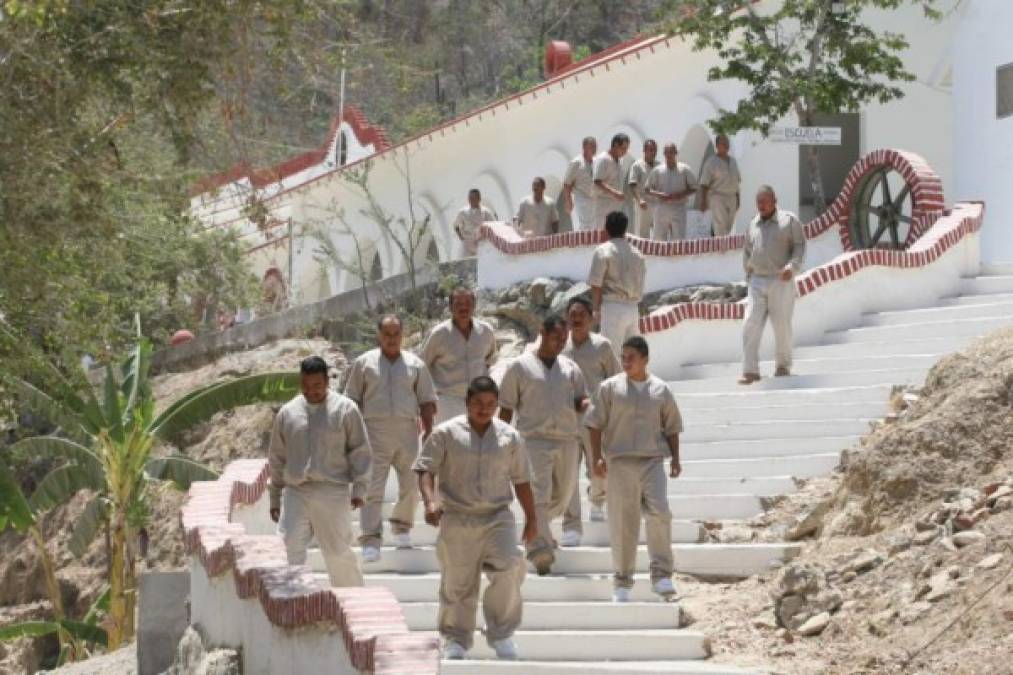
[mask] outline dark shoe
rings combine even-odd
[[[779,367],[775,370],[774,377],[783,377],[790,376],[790,370],[785,367]]]
[[[547,576],[551,571],[551,567],[555,560],[555,557],[551,550],[546,549],[533,553],[529,558],[534,567],[538,576]]]
[[[761,378],[759,374],[755,373],[745,373],[736,381],[741,385],[748,385],[760,380]]]

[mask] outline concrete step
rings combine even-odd
[[[585,507],[582,512],[584,519],[582,523],[582,544],[586,546],[609,546],[609,524],[605,521],[592,522],[586,519],[588,511]],[[704,540],[704,533],[700,523],[688,520],[672,520],[672,543],[697,543]],[[413,546],[431,546],[435,544],[438,529],[418,520],[410,533]],[[555,519],[550,528],[557,541],[562,535],[561,519]],[[353,525],[353,536],[357,542],[361,530],[357,521]],[[389,544],[392,540],[389,528],[385,532],[385,541]],[[523,524],[518,523],[517,529],[519,542]],[[641,544],[645,542],[645,534],[642,529],[640,539]]]
[[[769,438],[758,440],[744,440],[697,442],[681,445],[680,451],[682,462],[701,460],[728,460],[749,459],[776,456],[806,455],[837,451],[854,446],[861,437],[856,434],[851,435],[804,438]],[[794,475],[790,471],[775,475]],[[752,474],[744,474],[738,477],[754,476]]]
[[[966,336],[955,336],[951,337],[912,337],[908,339],[849,343],[809,345],[796,347],[793,352],[795,358],[800,359],[836,357],[855,359],[855,363],[863,363],[865,358],[871,356],[882,356],[920,354],[929,354],[944,355],[964,348],[974,338]]]
[[[982,296],[979,303],[968,303],[947,307],[932,307],[909,310],[883,312],[865,315],[862,319],[862,324],[866,326],[879,326],[905,324],[916,322],[943,321],[958,319],[1003,318],[1013,316],[1013,300],[991,302],[987,300],[988,296]]]
[[[923,382],[928,367],[906,368],[889,368],[877,370],[860,370],[856,364],[856,369],[848,372],[793,375],[785,377],[770,377],[771,371],[763,372],[764,378],[750,385],[740,385],[736,383],[737,376],[678,381],[669,383],[677,400],[685,393],[701,393],[732,394],[743,389],[761,392],[798,389],[819,389],[877,385],[899,385]],[[877,331],[886,329],[884,326],[857,330]]]
[[[626,662],[604,661],[596,663],[568,662],[548,662],[521,660],[515,661],[475,661],[471,660],[451,661],[444,660],[441,667],[441,672],[448,675],[465,675],[487,673],[491,675],[607,675],[615,673],[626,674],[636,673],[647,675],[654,673],[665,673],[669,675],[759,675],[766,671],[740,668],[734,666],[706,661],[648,661]]]
[[[885,383],[833,387],[795,388],[753,388],[756,384],[748,386],[738,386],[734,389],[725,391],[695,391],[692,386],[686,386],[684,391],[675,392],[680,411],[698,408],[713,409],[733,409],[743,407],[826,404],[833,406],[844,403],[873,402],[885,403],[889,398],[892,385]],[[775,382],[783,383],[793,378],[776,378]]]
[[[746,494],[764,497],[789,494],[797,491],[798,486],[792,476],[783,476],[726,478],[690,478],[682,477],[668,482],[668,494],[674,496],[689,496],[723,494]],[[582,480],[581,484],[582,494],[586,483]]]
[[[987,276],[994,276],[1013,275],[1013,262],[994,262],[990,263],[982,263],[980,267],[980,274]]]
[[[899,368],[919,368],[928,369],[938,361],[941,355],[933,353],[926,354],[916,353],[881,355],[870,353],[862,357],[857,363],[855,356],[824,356],[817,358],[802,358],[796,355],[792,368],[792,374],[800,375],[850,373],[858,366],[863,370],[879,370]],[[675,380],[699,380],[711,378],[723,378],[736,379],[742,372],[742,361],[682,366],[676,374]],[[760,363],[760,374],[772,375],[775,368],[774,361],[764,361]]]
[[[833,418],[850,419],[862,418],[869,419],[880,419],[887,413],[887,398],[874,400],[835,404],[829,401],[815,404],[802,403],[791,405],[765,405],[719,408],[680,408],[685,428],[689,430],[698,425],[713,424],[732,424],[765,421],[782,421],[784,430],[798,422]]]
[[[757,421],[731,421],[726,423],[692,424],[684,422],[685,430],[680,436],[681,442],[692,443],[702,443],[718,441],[747,440],[762,440],[774,437],[811,438],[823,436],[844,436],[861,435],[868,432],[870,424],[882,418],[882,416],[849,418],[840,417],[827,410],[828,419],[781,419]]]
[[[647,661],[705,659],[710,653],[708,641],[702,633],[694,630],[666,629],[600,630],[595,631],[573,630],[540,631],[518,630],[514,635],[514,640],[521,658],[542,661],[572,661],[597,662],[606,660],[625,661]],[[477,639],[468,654],[469,658],[475,660],[495,659],[495,653],[486,643],[484,639]]]
[[[979,304],[983,302],[1003,302],[1013,300],[1013,292],[1009,293],[964,294],[947,298],[943,298],[938,301],[938,306],[956,306],[968,304]]]
[[[984,294],[1013,293],[1013,275],[1005,275],[986,275],[964,279],[961,285],[963,294]]]
[[[815,454],[760,457],[749,459],[684,460],[682,477],[705,478],[728,477],[735,478],[746,476],[775,476],[788,474],[798,478],[810,478],[828,474],[840,465],[841,452],[831,452]]]
[[[751,543],[747,544],[673,544],[673,552],[677,571],[684,574],[742,577],[769,569],[771,563],[792,558],[801,550],[799,545],[776,543]],[[366,574],[393,573],[409,576],[439,572],[439,567],[434,548],[424,547],[409,549],[397,549],[385,547],[379,561],[362,565]],[[607,547],[582,546],[571,548],[561,548],[556,551],[556,561],[553,567],[553,576],[558,575],[578,575],[611,574],[612,568],[611,550]],[[318,549],[312,548],[308,555],[308,563],[314,571],[323,572],[325,568]],[[648,572],[649,564],[646,547],[639,546],[635,568],[640,572]],[[436,595],[426,598],[403,598],[403,600],[436,600]],[[604,598],[589,597],[585,599],[611,599],[609,595]],[[548,601],[558,599],[546,597],[537,599]]]
[[[839,331],[830,331],[825,334],[825,343],[855,343],[888,341],[894,339],[904,339],[913,335],[924,337],[976,337],[1002,327],[1013,325],[1013,316],[1005,317],[958,319],[943,321],[929,321],[879,326],[858,327]]]
[[[522,627],[526,630],[550,630],[665,629],[678,628],[680,615],[678,603],[645,602],[616,603],[610,602],[526,602],[523,607]],[[435,631],[438,627],[438,602],[400,603],[409,629],[421,631]],[[477,626],[484,627],[483,614],[480,606],[477,613]]]

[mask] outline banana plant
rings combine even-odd
[[[157,440],[172,442],[182,432],[224,410],[262,402],[280,402],[292,398],[299,390],[298,373],[274,372],[252,375],[214,384],[189,392],[157,415],[149,377],[151,358],[151,344],[141,336],[138,322],[138,341],[121,364],[119,375],[108,365],[101,386],[70,391],[65,380],[58,399],[24,380],[9,378],[6,385],[24,407],[48,419],[58,429],[50,435],[23,439],[11,446],[32,456],[55,459],[57,464],[40,482],[27,503],[38,514],[63,503],[83,489],[92,495],[73,528],[69,547],[80,555],[100,531],[108,533],[108,583],[109,587],[108,646],[112,651],[133,637],[136,595],[135,539],[147,523],[147,485],[153,481],[168,481],[184,491],[194,481],[216,479],[217,473],[179,453],[155,458],[151,452]]]

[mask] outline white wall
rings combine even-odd
[[[953,197],[970,200],[985,200],[987,210],[987,224],[982,233],[982,256],[984,262],[1013,262],[1013,117],[996,119],[996,67],[1013,62],[1013,3],[1008,0],[970,0],[962,4],[961,16],[953,42],[953,151],[955,159],[955,181],[951,190]]]

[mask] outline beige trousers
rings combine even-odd
[[[687,211],[685,207],[675,208],[669,205],[660,205],[655,209],[654,220],[654,239],[662,241],[674,241],[686,239],[687,221]]]
[[[601,313],[601,333],[610,341],[615,352],[621,359],[622,344],[630,337],[639,335],[639,309],[637,303],[625,303],[605,300],[602,304]]]
[[[321,482],[312,482],[294,486],[287,486],[282,490],[281,510],[277,531],[284,541],[289,565],[305,565],[307,557],[307,548],[315,534],[333,587],[363,586],[363,581],[358,560],[351,548],[352,536],[350,494],[350,486]]]
[[[550,441],[539,439],[526,439],[531,464],[532,478],[531,484],[534,495],[538,534],[536,538],[526,546],[529,560],[547,553],[552,554],[555,542],[550,532],[550,522],[564,513],[577,486],[577,465],[580,446],[576,440],[566,441]]]
[[[598,229],[596,224],[595,217],[596,212],[594,199],[581,196],[574,192],[574,210],[571,216],[571,222],[575,231],[588,231]]]
[[[636,226],[635,234],[641,238],[648,239],[652,237],[652,230],[654,219],[654,208],[650,203],[646,209],[640,207],[638,203],[634,205],[636,217],[635,220]]]
[[[468,649],[472,646],[481,576],[484,571],[489,581],[482,598],[488,643],[512,636],[521,621],[522,613],[521,585],[526,573],[524,561],[518,547],[515,519],[508,507],[487,515],[443,514],[436,545],[436,551],[441,570],[438,623],[440,633],[444,638],[458,643]]]
[[[652,583],[672,576],[674,566],[671,536],[671,513],[667,497],[667,478],[663,457],[616,457],[607,460],[609,488],[607,496],[609,532],[614,570],[614,586],[628,588],[633,587],[641,517],[645,522],[647,543]]]
[[[396,471],[398,483],[398,498],[390,518],[391,529],[396,534],[402,534],[410,531],[414,521],[415,511],[419,498],[417,487],[417,474],[411,469],[418,453],[419,437],[417,421],[399,418],[365,420],[372,453],[371,474],[365,504],[360,513],[361,534],[359,541],[362,546],[380,546],[382,542],[382,511],[386,485],[391,467]]]
[[[587,492],[589,502],[599,507],[604,506],[606,491],[606,479],[597,477],[593,472],[591,448],[588,430],[581,419],[581,451],[577,457],[578,489],[575,489],[563,517],[563,531],[583,532],[579,483],[579,465],[582,459],[585,466],[585,473],[589,481]]]
[[[732,194],[728,195],[710,192],[707,197],[708,199],[708,207],[711,212],[714,236],[724,236],[730,234],[734,228],[735,220],[738,208],[736,195]]]
[[[466,413],[466,403],[464,398],[440,392],[437,407],[437,413],[434,422],[434,426],[453,418]]]
[[[790,368],[792,363],[792,317],[796,291],[795,280],[783,281],[776,277],[761,277],[754,275],[748,280],[748,291],[743,330],[743,346],[744,356],[743,373],[759,374],[759,349],[765,324],[769,317],[773,329],[775,341],[775,361],[776,367]]]

